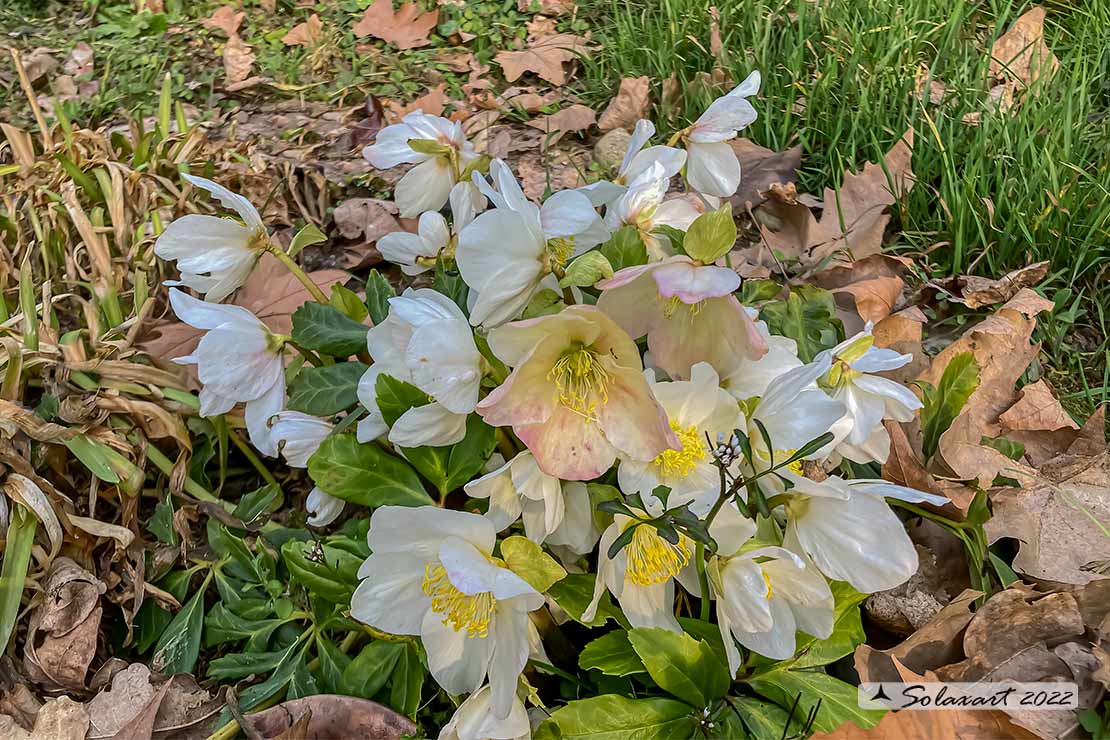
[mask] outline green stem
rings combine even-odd
[[[708,578],[705,559],[705,545],[699,541],[696,546],[696,551],[695,555],[701,593],[699,618],[703,621],[708,622],[710,618],[710,603]]]
[[[276,245],[271,243],[267,250],[273,255],[299,280],[310,293],[316,301],[325,305],[329,304],[329,300],[319,287],[292,258]]]
[[[184,491],[197,500],[220,505],[230,512],[235,508],[228,503],[222,500],[191,478],[186,477],[183,486]],[[147,459],[151,461],[162,473],[168,476],[172,475],[174,466],[172,461],[153,445],[147,445],[144,451]]]
[[[13,502],[7,533],[3,562],[0,571],[0,654],[4,651],[14,630],[29,565],[31,552],[38,520],[34,513],[17,503]]]
[[[255,469],[267,483],[280,487],[280,485],[247,442],[242,439],[237,432],[231,431],[228,436],[232,442],[248,460]]]

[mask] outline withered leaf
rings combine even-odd
[[[763,203],[766,199],[764,194],[772,185],[794,183],[802,160],[802,149],[800,144],[782,152],[777,152],[758,145],[745,138],[737,138],[729,142],[740,163],[742,176],[738,190],[730,199],[735,209],[742,210],[755,207]]]
[[[544,139],[546,145],[551,146],[567,133],[575,133],[584,131],[593,126],[596,120],[596,113],[588,107],[580,104],[574,104],[550,115],[538,117],[527,122],[527,125],[543,132],[548,135]]]
[[[567,73],[564,64],[575,61],[580,57],[588,55],[589,49],[586,38],[572,34],[562,33],[535,40],[527,49],[516,51],[502,51],[496,55],[495,60],[502,68],[507,81],[512,82],[518,79],[526,72],[531,72],[557,86],[563,86],[567,80]]]
[[[308,725],[308,737],[381,738],[385,740],[399,740],[402,736],[415,733],[416,727],[409,719],[375,702],[355,697],[335,695],[318,695],[289,701],[246,717],[255,732],[266,738],[287,737],[281,734],[297,724],[301,717],[308,712],[312,716]]]
[[[319,43],[322,36],[323,22],[317,14],[313,13],[306,21],[296,25],[281,38],[282,43],[288,46],[299,46],[312,47]]]
[[[617,94],[610,102],[598,120],[598,128],[603,131],[608,131],[618,127],[631,131],[637,121],[648,116],[650,104],[650,78],[646,76],[631,78],[622,78]]]
[[[245,81],[249,76],[255,60],[255,56],[250,46],[245,43],[236,33],[230,37],[224,47],[223,54],[223,61],[226,79],[228,83],[237,83]]]
[[[391,0],[377,0],[367,8],[352,30],[356,37],[361,38],[372,36],[393,44],[399,49],[410,49],[425,46],[430,43],[429,36],[438,22],[439,10],[423,12],[418,4],[411,2],[402,4],[395,12]]]
[[[218,30],[222,31],[229,39],[238,35],[238,30],[245,16],[244,11],[236,11],[231,5],[225,5],[216,9],[211,15],[201,21],[202,25],[206,28]]]
[[[1046,14],[1044,7],[1034,6],[1017,19],[1006,33],[999,37],[992,47],[989,74],[996,79],[1005,79],[1020,87],[1029,86],[1039,79],[1051,77],[1059,67],[1059,61],[1044,42],[1044,25]]]

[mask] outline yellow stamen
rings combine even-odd
[[[830,390],[835,390],[839,387],[861,376],[862,372],[854,369],[844,360],[838,358],[833,361],[832,366],[828,372],[818,380],[818,384]]]
[[[270,240],[265,228],[256,228],[250,237],[248,241],[248,249],[261,252],[267,249],[270,244]]]
[[[575,238],[573,235],[568,237],[559,237],[548,240],[546,246],[549,259],[552,268],[562,268],[567,264],[574,252],[575,244]]]
[[[634,583],[641,586],[664,583],[679,573],[690,560],[690,551],[686,540],[681,537],[677,545],[669,542],[659,535],[657,530],[649,525],[638,525],[635,530],[631,542],[626,546],[627,562],[626,576]]]
[[[489,592],[467,595],[458,590],[451,582],[443,566],[438,564],[426,563],[425,574],[422,584],[422,591],[431,598],[431,611],[444,615],[443,623],[450,626],[457,631],[466,630],[469,637],[487,637],[496,603],[495,597]]]
[[[663,313],[666,318],[670,318],[680,309],[684,309],[686,313],[686,318],[691,318],[699,314],[702,309],[704,304],[704,300],[691,304],[686,304],[676,295],[664,300]]]
[[[671,420],[670,427],[676,434],[681,445],[681,449],[675,450],[669,449],[661,453],[652,461],[659,469],[659,473],[665,477],[685,477],[690,474],[697,464],[703,461],[707,454],[702,441],[701,435],[696,426],[690,426],[683,428],[677,421]]]
[[[786,469],[800,476],[804,475],[803,459],[798,459],[785,466]],[[788,459],[795,454],[796,450],[792,449],[786,450],[779,450],[775,452],[775,459],[776,463]]]
[[[767,587],[767,592],[765,596],[767,600],[771,599],[773,595],[773,591],[772,582],[769,576],[765,571],[761,570],[762,575],[765,583]]]
[[[561,403],[570,410],[589,417],[594,417],[599,404],[604,405],[608,400],[607,386],[609,379],[608,374],[593,351],[584,347],[580,347],[564,352],[555,363],[547,375],[547,379],[555,384]]]

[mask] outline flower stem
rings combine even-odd
[[[705,559],[705,547],[703,543],[699,542],[696,546],[696,552],[695,556],[701,594],[700,609],[699,620],[708,622],[710,617],[710,603],[708,578]]]
[[[265,481],[270,484],[280,487],[280,485],[274,477],[262,462],[253,449],[236,432],[232,431],[228,435],[233,444],[239,449]]]
[[[317,301],[323,304],[329,304],[329,299],[320,288],[296,262],[296,261],[275,244],[271,243],[266,249],[275,257],[301,282],[313,297]]]

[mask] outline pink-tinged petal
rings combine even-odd
[[[612,466],[616,458],[616,450],[607,440],[598,424],[559,404],[545,423],[514,427],[514,431],[532,453],[541,470],[546,474],[566,480],[590,480],[599,476]]]
[[[578,316],[587,319],[597,332],[593,340],[581,340],[599,355],[612,357],[618,365],[640,372],[643,368],[639,351],[629,334],[621,327],[605,312],[594,306],[577,304],[565,309],[563,313]]]
[[[707,299],[695,306],[678,306],[670,316],[658,323],[648,335],[648,345],[657,366],[666,371],[674,379],[684,380],[689,378],[691,369],[697,362],[707,362],[723,377],[732,374],[740,365],[742,358],[757,359],[767,352],[767,346],[754,323],[736,299],[731,296]]]
[[[686,172],[686,178],[690,188],[705,194],[721,197],[728,197],[735,193],[739,185],[741,177],[741,166],[736,154],[727,141],[712,143],[690,143]]]
[[[607,388],[608,400],[598,411],[599,424],[609,442],[624,455],[634,460],[645,462],[653,460],[665,450],[682,448],[670,427],[666,412],[655,398],[646,380],[640,372],[607,362],[606,369],[609,374]]]
[[[552,414],[557,404],[558,394],[554,384],[546,378],[564,345],[554,338],[536,346],[509,375],[505,381],[477,404],[476,410],[490,426],[512,426],[544,423]]]
[[[650,332],[663,316],[663,308],[659,297],[657,288],[649,275],[643,274],[640,279],[622,286],[605,290],[598,299],[597,306],[627,333],[631,338],[639,338]]]
[[[642,265],[636,265],[624,268],[614,273],[613,277],[597,282],[595,287],[602,291],[615,289],[626,285],[634,281],[642,275],[659,267],[661,263],[651,263]]]
[[[685,303],[693,304],[704,299],[729,295],[740,286],[740,276],[729,268],[713,266],[701,266],[688,262],[674,262],[656,269],[652,275],[661,295],[668,298],[676,296]]]
[[[565,311],[558,314],[516,321],[491,330],[488,339],[490,348],[497,357],[511,367],[521,364],[523,360],[541,340],[553,336],[567,337],[566,343],[572,340],[590,344],[596,339],[598,333],[596,327],[589,323],[588,319],[569,311]]]

